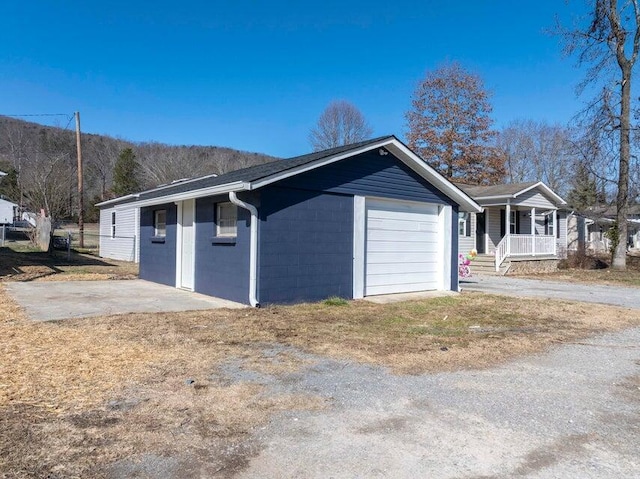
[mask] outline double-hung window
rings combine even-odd
[[[116,212],[112,212],[111,215],[111,238],[115,238],[116,234]]]
[[[165,208],[160,210],[154,210],[154,236],[159,237],[166,237],[166,212]]]
[[[550,236],[554,236],[555,229],[555,225],[553,221],[554,217],[555,216],[551,213],[552,214],[547,214],[546,219],[547,219],[546,223],[547,229],[546,234]]]
[[[223,202],[221,203],[217,203],[216,208],[216,216],[215,220],[216,228],[216,237],[237,237],[237,206],[229,202]]]
[[[470,220],[470,213],[464,212],[458,212],[458,231],[460,236],[470,236],[469,227],[468,229],[468,224]]]

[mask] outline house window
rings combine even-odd
[[[111,217],[111,238],[115,238],[116,234],[116,213],[114,212],[112,212]]]
[[[160,210],[154,210],[154,235],[157,237],[166,237],[166,209]]]
[[[223,237],[233,237],[237,236],[237,206],[229,202],[219,203],[216,206],[216,236]]]
[[[470,236],[470,232],[468,227],[470,219],[470,213],[460,212],[458,214],[458,228],[460,236]]]
[[[554,236],[555,226],[553,222],[553,214],[548,214],[547,217],[547,223],[546,221],[547,229],[546,234],[550,236]]]
[[[510,233],[512,234],[516,234],[517,232],[517,216],[518,212],[516,211],[510,211]]]

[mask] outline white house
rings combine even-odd
[[[100,203],[99,242],[99,255],[102,257],[125,261],[139,262],[139,254],[140,208],[131,203],[136,200],[137,195],[129,195],[117,199],[117,202],[112,200]]]
[[[585,212],[580,214],[573,212],[569,215],[569,239],[568,250],[577,250],[580,245],[590,251],[603,253],[609,251],[611,244],[606,232],[614,226],[616,217],[616,211],[615,207],[602,207],[600,208],[593,208]],[[632,249],[640,249],[640,205],[630,205],[627,220],[628,235],[627,242],[628,247]],[[579,236],[583,244],[581,245],[579,241],[572,241],[572,236]],[[576,232],[573,234],[574,227]]]
[[[564,257],[567,249],[567,212],[561,209],[567,203],[542,182],[530,182],[487,186],[456,185],[483,207],[483,213],[460,213],[458,221],[459,243],[459,252],[464,254],[475,248],[479,255],[487,255],[493,257],[496,271],[511,260],[535,259],[552,259]]]
[[[0,199],[0,224],[13,224],[16,214],[16,210],[18,205],[4,199]]]

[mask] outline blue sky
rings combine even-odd
[[[81,113],[83,132],[107,134],[136,141],[157,141],[172,144],[217,145],[287,157],[310,152],[308,133],[327,104],[334,99],[345,99],[357,105],[372,126],[375,135],[395,134],[403,139],[406,132],[405,112],[409,109],[412,91],[425,72],[453,59],[482,76],[492,95],[496,128],[520,117],[565,123],[579,110],[583,100],[575,97],[575,86],[582,77],[573,60],[563,58],[558,40],[544,32],[553,25],[556,14],[565,19],[583,3],[548,0],[515,2],[506,0],[412,1],[346,1],[326,0],[322,2],[236,0],[220,1],[112,1],[96,2],[33,0],[20,2],[4,2],[0,8],[0,114]],[[43,117],[30,119],[50,124],[54,119]]]

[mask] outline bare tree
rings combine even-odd
[[[535,181],[542,181],[555,191],[562,195],[566,194],[573,174],[573,168],[577,155],[573,148],[575,132],[566,127],[530,120],[514,120],[498,133],[496,144],[504,153],[507,180],[512,183]]]
[[[412,99],[412,109],[406,114],[409,130],[407,135],[409,146],[422,156],[425,161],[448,178],[474,184],[496,183],[503,180],[504,172],[504,158],[501,151],[491,144],[496,134],[491,128],[492,122],[490,115],[492,109],[487,92],[480,77],[464,70],[458,63],[453,62],[427,73],[425,78],[418,84]]]
[[[32,210],[37,211],[42,208],[52,220],[70,216],[73,210],[74,197],[77,192],[75,186],[75,163],[72,153],[74,149],[71,135],[65,135],[64,130],[42,129],[39,133],[38,140],[27,144],[24,152],[25,160],[19,175],[26,203]]]
[[[582,26],[575,29],[557,28],[565,43],[565,52],[570,55],[577,55],[579,65],[589,64],[591,66],[581,86],[600,81],[603,87],[592,109],[601,128],[605,131],[615,132],[618,150],[617,170],[618,174],[616,203],[618,236],[619,240],[613,256],[612,268],[622,270],[626,270],[627,223],[631,153],[631,105],[632,73],[640,48],[640,15],[639,0],[626,0],[620,5],[617,0],[595,0],[588,17],[582,19]]]
[[[331,102],[319,117],[316,127],[312,129],[309,136],[309,140],[314,150],[317,151],[354,143],[367,139],[372,134],[372,130],[366,121],[359,109],[352,104],[343,100]]]

